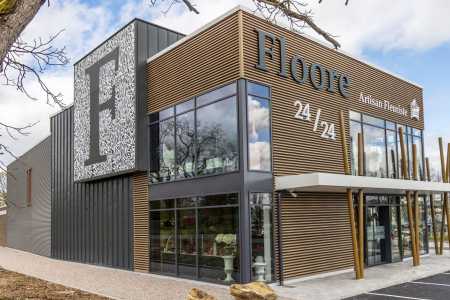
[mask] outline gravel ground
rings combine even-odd
[[[108,298],[103,297],[75,289],[68,288],[61,285],[50,283],[46,281],[14,272],[5,270],[0,268],[0,299],[44,299],[61,300],[70,299],[93,300],[107,300]]]
[[[150,274],[145,274],[83,264],[52,259],[4,247],[0,247],[0,267],[5,269],[24,274],[69,287],[116,299],[130,299],[137,300],[141,299],[164,300],[185,299],[190,289],[194,287],[201,289],[220,299],[229,300],[233,299],[228,292],[228,287],[224,286]]]

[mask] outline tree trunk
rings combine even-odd
[[[0,15],[0,67],[8,51],[12,45],[23,31],[27,24],[31,21],[45,1],[46,0],[17,0],[14,8],[9,12]]]

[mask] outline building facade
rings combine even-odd
[[[412,148],[416,145],[420,178],[424,181],[423,131],[424,127],[423,96],[421,87],[298,34],[270,23],[242,8],[236,8],[188,37],[139,20],[132,22],[75,64],[75,82],[74,105],[51,118],[51,254],[54,258],[222,283],[262,280],[272,282],[353,268],[352,236],[344,186],[338,186],[334,179],[345,173],[339,121],[340,112],[344,111],[344,125],[353,175],[347,178],[386,180],[389,187],[367,187],[364,203],[364,254],[366,267],[403,260],[412,254],[404,188],[396,187],[401,182],[400,167],[399,128],[403,128],[408,157],[408,172],[413,173]],[[428,253],[426,192],[420,192],[420,226],[421,254]],[[363,176],[358,176],[358,132],[364,139]],[[335,176],[332,184],[323,184],[299,175],[322,176]]]

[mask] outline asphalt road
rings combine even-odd
[[[439,274],[413,281],[381,289],[374,291],[349,298],[346,300],[394,300],[398,299],[425,300],[450,300],[450,271]]]

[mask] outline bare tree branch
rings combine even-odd
[[[333,45],[337,49],[342,45],[330,34],[319,27],[313,20],[312,15],[312,11],[306,9],[307,4],[303,2],[295,0],[253,0],[258,11],[265,15],[268,20],[276,23],[278,18],[286,18],[290,24],[292,30],[302,29],[306,27],[309,27]]]
[[[194,4],[189,0],[150,0],[150,5],[153,7],[157,6],[164,3],[167,3],[167,8],[162,10],[163,14],[165,14],[176,4],[184,4],[189,10],[189,11],[199,14],[199,11],[196,9]]]
[[[31,75],[38,83],[41,88],[46,94],[47,100],[47,104],[51,104],[56,103],[59,107],[64,107],[63,98],[61,93],[54,93],[48,86],[41,76],[48,68],[55,66],[65,66],[69,61],[66,55],[65,48],[56,48],[52,46],[53,41],[64,31],[61,31],[51,36],[46,41],[41,38],[28,43],[19,38],[11,47],[8,51],[4,59],[0,73],[0,79],[2,76],[5,80],[4,84],[17,87],[19,91],[24,93],[28,97],[33,100],[38,100],[29,93],[26,87],[25,82],[27,75]]]

